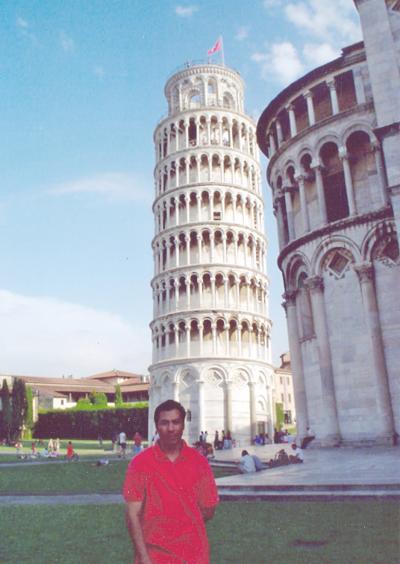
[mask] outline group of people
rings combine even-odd
[[[225,433],[224,429],[223,431],[222,429],[221,435],[222,436],[220,436],[218,431],[215,431],[214,439],[213,444],[215,450],[231,449],[234,445],[234,441],[232,437],[231,433],[229,430]]]
[[[17,458],[23,459],[30,458],[34,459],[39,458],[57,458],[60,454],[60,439],[58,438],[54,439],[50,438],[46,447],[45,443],[41,440],[37,441],[32,441],[31,446],[30,453],[24,453],[22,441],[18,440],[15,444]]]
[[[261,433],[256,435],[253,441],[253,444],[257,446],[262,446],[267,444],[271,444],[271,441],[269,437],[268,433]]]
[[[238,467],[241,473],[251,473],[270,468],[291,464],[303,463],[304,459],[303,451],[296,443],[292,443],[291,447],[292,451],[289,455],[283,448],[277,452],[274,458],[265,463],[256,455],[253,454],[249,454],[247,450],[242,451],[240,460],[238,462]]]
[[[128,445],[126,432],[122,430],[118,433],[114,434],[112,439],[113,451],[117,450],[119,458],[127,458],[127,449]],[[142,437],[140,433],[136,431],[133,436],[132,451],[132,455],[135,456],[143,450],[142,441]]]

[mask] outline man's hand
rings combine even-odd
[[[213,507],[206,507],[201,509],[201,511],[204,521],[208,521],[208,520],[212,519],[215,513],[215,506],[211,506]]]
[[[126,509],[126,522],[136,553],[139,558],[140,564],[152,564],[148,554],[144,538],[140,519],[143,503],[142,501],[135,501],[133,502],[127,502]]]

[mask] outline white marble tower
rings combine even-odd
[[[153,432],[152,416],[157,404],[169,398],[178,399],[189,411],[185,438],[194,443],[201,431],[207,430],[211,439],[216,430],[229,430],[240,444],[246,444],[258,432],[272,432],[274,418],[272,403],[273,369],[271,362],[270,321],[268,317],[268,280],[265,266],[266,244],[258,151],[254,123],[243,111],[243,81],[238,73],[226,67],[212,64],[186,65],[168,79],[165,88],[169,114],[157,125],[154,136],[156,158],[154,214],[155,234],[152,244],[155,268],[152,282],[154,311],[151,326],[153,345],[153,361],[150,367],[150,400],[149,433]]]

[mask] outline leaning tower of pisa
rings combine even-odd
[[[150,369],[150,413],[149,432],[153,433],[152,414],[157,404],[170,398],[180,401],[188,411],[185,434],[190,443],[195,441],[201,431],[207,431],[210,439],[216,431],[229,430],[240,444],[246,444],[258,432],[271,432],[273,425],[272,393],[273,371],[271,364],[270,321],[268,317],[268,280],[265,267],[266,249],[258,152],[254,122],[244,113],[243,94],[244,84],[238,73],[226,67],[213,64],[187,65],[170,77],[165,86],[169,114],[156,126],[154,137],[156,159],[154,212],[155,234],[152,244],[154,256],[154,277],[152,281],[154,311],[151,326],[153,345],[153,357]]]

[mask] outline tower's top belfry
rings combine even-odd
[[[240,113],[244,112],[243,96],[244,84],[238,72],[224,66],[213,64],[199,64],[193,65],[187,64],[168,79],[164,91],[168,102],[169,116],[189,110],[207,108],[223,108]]]

